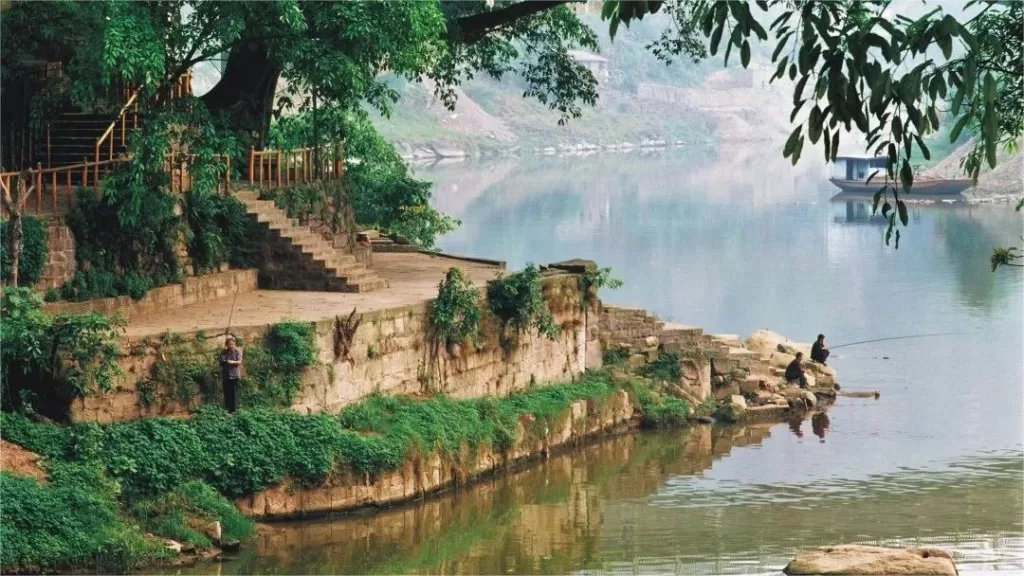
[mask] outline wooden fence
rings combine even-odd
[[[340,145],[322,149],[304,148],[292,150],[267,149],[258,151],[250,147],[247,169],[239,180],[234,178],[231,156],[218,154],[213,158],[223,166],[218,175],[217,190],[228,194],[236,187],[277,187],[324,180],[334,180],[343,177],[344,169]],[[60,213],[69,209],[79,188],[92,188],[97,195],[102,180],[129,162],[130,158],[123,156],[115,158],[44,169],[40,163],[35,170],[26,171],[30,186],[35,187],[25,201],[24,214]],[[164,167],[170,177],[169,188],[170,193],[181,193],[191,189],[193,182],[190,166],[195,156],[171,153],[167,157]],[[22,177],[22,172],[1,172],[0,181],[12,193]]]

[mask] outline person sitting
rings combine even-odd
[[[801,364],[803,356],[802,352],[797,352],[795,358],[787,367],[785,373],[785,380],[791,384],[797,384],[802,388],[808,388],[808,382]]]
[[[825,365],[827,359],[830,354],[830,350],[825,347],[825,337],[823,334],[819,334],[811,349],[811,360]]]

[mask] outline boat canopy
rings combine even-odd
[[[886,157],[869,157],[837,156],[833,165],[833,170],[832,177],[837,179],[854,180],[865,180],[876,170],[884,170],[886,167]]]

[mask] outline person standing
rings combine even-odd
[[[225,407],[230,413],[234,413],[237,408],[237,391],[240,378],[243,355],[241,349],[237,347],[236,339],[230,335],[226,338],[225,347],[220,356],[220,362],[222,369],[222,379]]]
[[[819,334],[811,349],[811,360],[825,365],[827,359],[830,354],[830,350],[825,347],[825,337],[823,334]]]

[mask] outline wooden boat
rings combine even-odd
[[[830,182],[846,193],[870,196],[879,190],[885,177],[881,172],[886,169],[886,157],[860,157],[842,156],[836,158]],[[924,195],[929,196],[957,196],[972,185],[972,181],[968,179],[943,179],[923,177],[915,177],[910,196]],[[869,184],[867,180],[875,170],[880,170],[880,175],[875,177]]]

